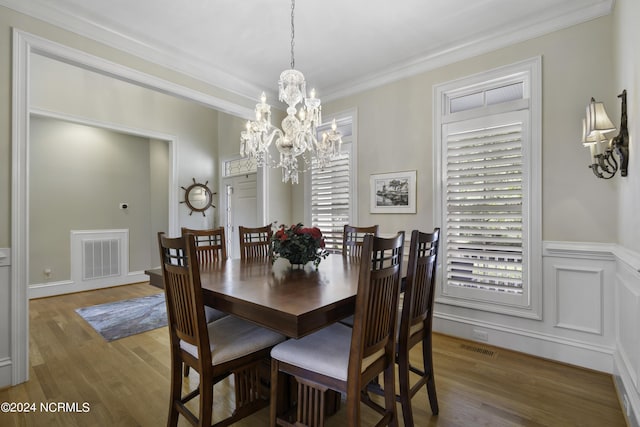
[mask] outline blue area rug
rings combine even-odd
[[[132,335],[163,327],[167,325],[165,298],[164,293],[160,293],[149,296],[119,301],[76,309],[75,311],[89,323],[106,341],[112,341]]]

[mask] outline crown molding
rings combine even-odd
[[[516,25],[506,31],[502,29],[486,34],[466,43],[440,49],[422,57],[416,58],[383,71],[374,73],[363,77],[356,82],[352,81],[336,86],[323,88],[323,100],[329,101],[338,99],[429,71],[447,65],[554,32],[613,13],[614,0],[604,0],[587,8],[567,12],[559,16],[526,25]]]
[[[177,54],[174,48],[164,45],[152,45],[109,28],[100,23],[87,19],[76,14],[70,14],[61,11],[55,7],[55,2],[36,0],[26,2],[21,0],[0,0],[0,6],[4,6],[20,13],[27,15],[76,34],[103,44],[107,46],[132,55],[175,72],[179,73],[251,100],[256,100],[263,89],[251,84],[232,75],[199,58],[184,55],[182,51]]]
[[[472,41],[455,45],[444,46],[428,54],[354,80],[343,82],[337,86],[323,88],[323,102],[331,101],[422,73],[453,63],[585,22],[612,13],[615,0],[601,0],[591,6],[577,10],[568,10],[559,15],[529,23],[521,22],[506,30],[502,28],[482,35]],[[42,0],[0,0],[0,5],[59,27],[161,66],[248,99],[254,100],[264,89],[240,79],[199,58],[176,53],[175,49],[165,45],[150,45],[139,40],[112,30],[97,22],[92,21],[75,14],[68,14],[57,9],[54,2]],[[268,97],[277,98],[274,92],[269,92]]]

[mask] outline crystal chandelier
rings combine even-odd
[[[323,133],[321,139],[317,139],[317,127],[321,122],[321,100],[315,97],[315,89],[311,90],[308,98],[306,91],[306,84],[303,74],[295,69],[294,48],[294,37],[295,33],[294,20],[295,0],[291,1],[291,69],[282,72],[279,81],[279,100],[288,104],[287,115],[281,124],[282,130],[272,125],[270,105],[266,103],[266,96],[263,91],[260,102],[255,107],[255,121],[247,121],[246,130],[241,132],[240,155],[256,162],[258,167],[270,166],[282,168],[283,182],[298,183],[298,158],[301,157],[306,165],[311,165],[311,157],[315,157],[317,167],[324,168],[333,157],[340,152],[341,136],[334,119],[330,130]],[[269,153],[269,148],[274,141],[279,154],[279,162],[272,160]]]

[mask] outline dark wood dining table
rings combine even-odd
[[[248,320],[281,333],[292,338],[299,338],[353,314],[358,282],[359,264],[356,260],[337,254],[331,254],[321,262],[317,270],[311,262],[302,269],[292,268],[286,259],[277,259],[273,265],[269,262],[242,261],[238,259],[229,259],[224,262],[200,267],[200,278],[205,304],[212,307]],[[152,284],[161,283],[161,273],[158,269],[145,271],[150,275]]]

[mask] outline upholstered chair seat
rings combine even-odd
[[[257,351],[266,348],[271,347],[285,340],[286,337],[278,333],[258,326],[235,316],[228,315],[207,325],[212,361],[213,364],[221,364],[226,362]],[[198,357],[197,347],[182,340],[179,347],[196,358]]]
[[[351,339],[353,329],[337,322],[311,335],[296,340],[291,339],[273,348],[271,355],[282,362],[315,372],[325,376],[347,382]],[[369,366],[383,354],[383,350],[380,351],[364,359],[362,363],[362,371],[366,370]]]

